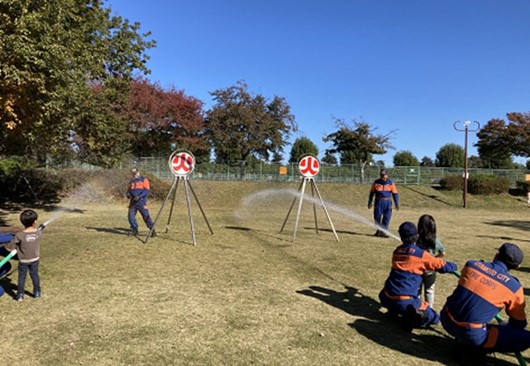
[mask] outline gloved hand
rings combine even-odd
[[[135,198],[134,196],[132,200],[135,202],[137,202],[142,198],[140,196],[135,196]]]
[[[443,267],[438,271],[441,273],[451,273],[457,271],[457,267],[456,263],[448,261],[447,261]]]
[[[372,208],[372,203],[368,203],[368,207],[367,205],[368,209],[370,209]]]
[[[400,207],[398,204],[395,208],[397,212],[398,210],[399,212]]]

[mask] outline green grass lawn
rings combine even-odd
[[[9,292],[1,298],[2,365],[353,365],[460,365],[452,356],[453,344],[441,326],[404,333],[397,324],[387,319],[376,298],[390,269],[391,253],[399,241],[373,237],[374,228],[355,219],[356,215],[371,221],[371,212],[366,206],[369,186],[324,184],[318,186],[326,205],[340,210],[330,209],[329,213],[340,240],[336,241],[323,210],[317,206],[318,235],[316,231],[311,202],[303,203],[295,242],[292,241],[297,204],[281,234],[280,230],[294,197],[285,190],[298,190],[299,184],[192,181],[193,186],[213,230],[211,235],[192,196],[192,207],[197,243],[193,246],[183,188],[179,186],[169,227],[169,204],[162,211],[156,227],[159,235],[143,244],[147,229],[140,223],[142,239],[127,236],[126,200],[109,199],[105,192],[92,189],[87,185],[55,207],[37,208],[41,223],[55,216],[57,209],[66,210],[45,229],[41,257],[42,299],[36,300],[28,295],[22,303],[12,299],[17,278],[16,270],[0,282]],[[462,196],[459,192],[443,192],[427,187],[399,187],[403,209],[394,213],[390,229],[395,234],[401,221],[416,221],[421,214],[430,213],[436,218],[440,237],[447,248],[447,258],[462,266],[468,258],[491,260],[497,247],[506,241],[514,242],[530,255],[530,212],[525,199],[506,195],[495,197],[468,197],[468,209],[461,208]],[[439,311],[458,281],[453,275],[439,275],[437,284],[435,309]],[[3,232],[19,229],[18,210],[2,210]],[[530,263],[528,257],[515,275],[522,281],[528,296],[530,283]],[[496,354],[496,365],[518,365],[514,355]],[[154,219],[163,202],[151,202],[151,213]],[[31,293],[32,287],[29,277],[25,288]],[[304,195],[312,197],[309,185]],[[530,351],[523,354],[529,360]]]

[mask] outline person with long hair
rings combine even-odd
[[[435,258],[426,251],[417,246],[418,233],[415,223],[405,222],[400,225],[398,230],[402,244],[395,248],[392,257],[392,267],[383,288],[379,294],[381,305],[388,310],[388,315],[394,318],[402,316],[402,329],[409,333],[414,329],[436,324],[439,322],[439,315],[427,302],[420,299],[418,292],[422,279],[422,275],[426,270],[444,273],[451,273],[457,270],[457,265],[440,258]]]
[[[436,225],[435,219],[431,215],[425,214],[419,218],[418,225],[418,233],[419,237],[417,241],[417,245],[428,252],[435,257],[442,258],[445,254],[445,248],[441,241],[437,238]],[[436,273],[435,271],[426,271],[422,276],[422,283],[419,294],[423,293],[424,298],[432,308],[434,306]]]

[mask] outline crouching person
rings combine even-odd
[[[471,260],[467,262],[462,271],[458,285],[452,295],[448,297],[445,305],[441,313],[441,324],[447,332],[456,338],[457,342],[466,349],[467,353],[472,353],[483,356],[488,353],[497,352],[520,352],[530,347],[530,331],[524,329],[527,324],[525,309],[525,300],[523,287],[517,279],[510,274],[509,270],[518,268],[524,257],[523,253],[517,245],[510,243],[504,243],[499,249],[492,262],[486,262],[479,260]],[[498,324],[489,324],[503,307],[509,317],[509,322]]]
[[[403,329],[408,332],[417,327],[424,327],[433,324],[437,324],[440,320],[439,316],[427,302],[420,299],[418,295],[422,280],[422,275],[427,271],[436,271],[442,273],[454,272],[457,268],[456,264],[433,256],[427,251],[416,245],[418,234],[416,226],[410,222],[403,222],[398,229],[402,243],[394,250],[392,258],[392,268],[383,288],[379,295],[380,302],[392,316],[403,316]]]
[[[4,233],[0,233],[0,259],[4,259],[1,257],[6,257],[9,255],[9,251],[6,249],[4,245],[9,243],[13,240],[13,236],[12,234]],[[9,273],[12,267],[10,261],[6,262],[0,266],[0,279],[2,278]],[[0,297],[4,294],[4,290],[2,286],[0,284]]]

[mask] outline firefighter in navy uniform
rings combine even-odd
[[[136,236],[138,233],[138,224],[136,218],[136,214],[138,211],[141,213],[143,220],[150,230],[153,226],[153,222],[150,216],[147,204],[147,197],[150,192],[150,186],[148,178],[141,176],[138,168],[134,168],[131,170],[132,176],[126,195],[130,200],[128,212],[128,218],[130,225],[132,234]],[[153,229],[151,236],[156,236],[156,233]]]
[[[388,179],[388,172],[384,169],[380,171],[380,178],[374,181],[371,187],[368,200],[368,208],[371,209],[375,195],[375,202],[373,214],[376,225],[388,231],[388,229],[392,214],[392,200],[394,201],[396,209],[399,210],[399,198],[397,189],[392,180]],[[389,236],[381,230],[377,230],[374,236],[387,237]]]
[[[392,268],[382,290],[378,295],[382,306],[388,309],[390,315],[394,317],[403,316],[403,329],[409,333],[414,328],[424,327],[439,322],[439,316],[428,302],[421,300],[418,295],[422,280],[422,275],[427,271],[436,271],[440,273],[450,273],[457,270],[456,264],[433,256],[427,251],[415,244],[418,237],[417,227],[411,222],[403,222],[398,229],[402,243],[394,250],[392,258]]]
[[[520,352],[530,347],[530,331],[526,330],[525,298],[524,289],[520,282],[508,272],[519,267],[524,257],[523,253],[517,245],[510,243],[504,243],[499,249],[492,262],[487,262],[480,260],[469,260],[463,268],[458,285],[453,294],[449,296],[441,313],[441,322],[445,330],[455,337],[464,354],[474,354],[476,365],[479,357],[485,358],[486,353],[499,352]],[[499,324],[489,324],[503,307],[509,317],[508,322]]]

